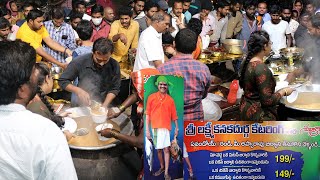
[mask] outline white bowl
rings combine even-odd
[[[103,123],[105,124],[101,124],[95,127],[97,128],[95,128],[96,132],[102,131],[100,130],[109,129],[107,128],[112,129],[113,127],[113,125],[109,123]],[[107,138],[103,136],[99,133],[98,134],[98,136],[99,140],[104,141],[106,141],[110,139],[111,138]]]
[[[286,79],[288,74],[287,73],[285,74],[279,74],[279,76],[278,77],[280,82],[285,81],[285,79]]]
[[[288,102],[289,103],[293,103],[295,100],[296,102],[296,100],[298,97],[298,93],[295,89],[290,95],[286,97]]]
[[[92,112],[91,108],[90,107],[90,112],[92,119],[95,123],[104,123],[106,121],[107,117],[108,109],[107,111],[104,107],[100,107],[100,110],[101,114],[96,114]]]
[[[62,131],[68,130],[70,133],[74,133],[76,131],[77,127],[77,123],[72,118],[68,117],[64,117],[65,123],[63,129],[62,127]]]
[[[68,57],[64,60],[69,64],[72,60],[72,56]]]
[[[275,92],[276,91],[277,91],[285,87],[288,87],[289,83],[290,82],[284,81],[278,81],[280,82],[276,82]]]

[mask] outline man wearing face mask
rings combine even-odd
[[[61,76],[59,80],[59,84],[61,88],[65,90],[76,94],[79,100],[79,104],[72,104],[73,106],[78,105],[82,105],[87,106],[91,104],[91,99],[101,103],[103,107],[107,108],[115,97],[117,96],[120,90],[121,79],[120,78],[120,67],[118,62],[111,57],[113,50],[113,42],[106,38],[99,38],[94,42],[93,46],[92,53],[77,57],[70,63],[68,67]],[[74,86],[71,82],[75,80],[78,76],[78,80],[79,78],[78,87]]]
[[[72,26],[64,22],[64,13],[63,9],[59,8],[61,9],[53,9],[52,12],[52,20],[51,20],[44,22],[44,26],[45,26],[51,38],[52,39],[58,43],[66,49],[74,50],[76,47],[75,35]],[[66,63],[65,58],[67,57],[65,53],[63,52],[59,52],[52,49],[48,46],[44,44],[44,50],[49,54],[60,62],[62,63]]]
[[[110,32],[109,37],[114,43],[115,48],[111,58],[113,58],[119,62],[123,62],[127,61],[128,57],[128,52],[129,48],[137,48],[138,44],[139,32],[139,25],[137,21],[132,20],[132,12],[130,8],[126,7],[121,7],[118,12],[120,19],[112,23]]]
[[[91,22],[93,30],[93,32],[92,36],[90,40],[93,42],[98,39],[102,37],[108,37],[110,30],[110,25],[105,21],[103,21],[104,10],[102,6],[98,5],[94,5],[91,10]]]

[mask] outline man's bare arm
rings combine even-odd
[[[41,56],[46,60],[61,67],[65,69],[67,66],[67,64],[62,63],[57,60],[54,58],[49,54],[41,47],[38,47],[36,50],[37,54],[39,54]]]

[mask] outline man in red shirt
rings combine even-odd
[[[90,39],[93,42],[98,39],[102,37],[108,37],[110,30],[111,26],[105,21],[103,20],[104,10],[102,6],[98,5],[94,5],[91,10],[91,22],[93,30],[93,33]]]
[[[148,98],[146,107],[145,111],[146,117],[146,138],[151,139],[149,127],[150,122],[152,130],[153,137],[153,141],[154,145],[157,150],[158,158],[160,162],[160,169],[153,175],[158,176],[164,172],[165,172],[164,176],[166,180],[171,178],[168,173],[170,157],[169,147],[170,145],[170,141],[171,121],[175,121],[175,136],[179,135],[178,134],[178,124],[177,122],[178,118],[173,98],[168,94],[167,94],[169,82],[165,76],[159,76],[157,79],[156,84],[158,87],[158,92],[151,94]],[[162,151],[164,154],[164,161],[163,158]]]
[[[114,6],[113,8],[113,4],[112,0],[97,0],[96,3],[104,8],[109,7],[111,7],[113,10]]]

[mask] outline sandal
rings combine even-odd
[[[192,175],[193,176],[190,175],[188,179],[189,180],[196,180],[196,178]]]
[[[162,174],[165,170],[160,168],[160,169],[153,174],[154,176],[158,176]]]
[[[193,170],[192,169],[188,169],[189,173],[189,177],[188,180],[194,180],[195,179],[193,174]]]
[[[171,180],[171,176],[168,174],[166,175],[164,175],[165,180]]]

